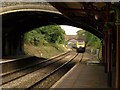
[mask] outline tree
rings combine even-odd
[[[50,26],[45,26],[38,28],[35,29],[25,34],[25,39],[24,37],[25,41],[25,42],[30,43],[36,45],[40,44],[41,42],[42,44],[46,42],[50,43],[54,43],[61,44],[65,42],[65,31],[62,29],[61,28],[59,25],[48,25]]]

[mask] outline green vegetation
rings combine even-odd
[[[65,34],[65,33],[63,29],[60,29],[62,28],[58,25],[49,25],[51,26],[46,26],[38,28],[35,29],[25,34],[24,39],[25,43],[29,43],[38,46],[36,45],[42,44],[49,43],[64,44],[65,40],[65,36],[64,38]]]
[[[25,53],[28,55],[30,55],[40,57],[49,58],[53,56],[57,55],[67,50],[64,46],[63,44],[56,44],[50,43],[48,44],[36,46],[31,44],[24,44]]]
[[[63,52],[66,51],[65,46],[64,48],[65,38],[65,33],[63,29],[60,29],[62,28],[58,25],[48,25],[50,26],[46,26],[38,28],[37,28],[31,31],[24,34],[24,50],[26,54],[30,55],[34,55],[39,57],[43,56],[42,57],[48,58]]]

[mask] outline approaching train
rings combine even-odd
[[[78,40],[80,41],[76,41],[76,51],[79,53],[84,53],[85,52],[86,44],[85,46],[85,41],[83,40]]]
[[[67,47],[73,49],[71,48],[77,49],[75,50],[79,53],[84,53],[85,52],[86,44],[84,40],[72,39],[68,41],[70,42],[67,43]]]

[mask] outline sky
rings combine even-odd
[[[67,35],[76,35],[77,33],[76,32],[83,29],[79,28],[73,27],[72,26],[60,25],[60,27],[64,30]]]

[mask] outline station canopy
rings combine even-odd
[[[109,15],[109,11],[112,5],[112,3],[108,2],[51,2],[50,4],[54,6],[57,9],[63,14],[77,24],[80,24],[82,28],[87,30],[96,35],[97,36],[102,38],[103,31],[103,27],[105,22],[109,21],[108,19]]]

